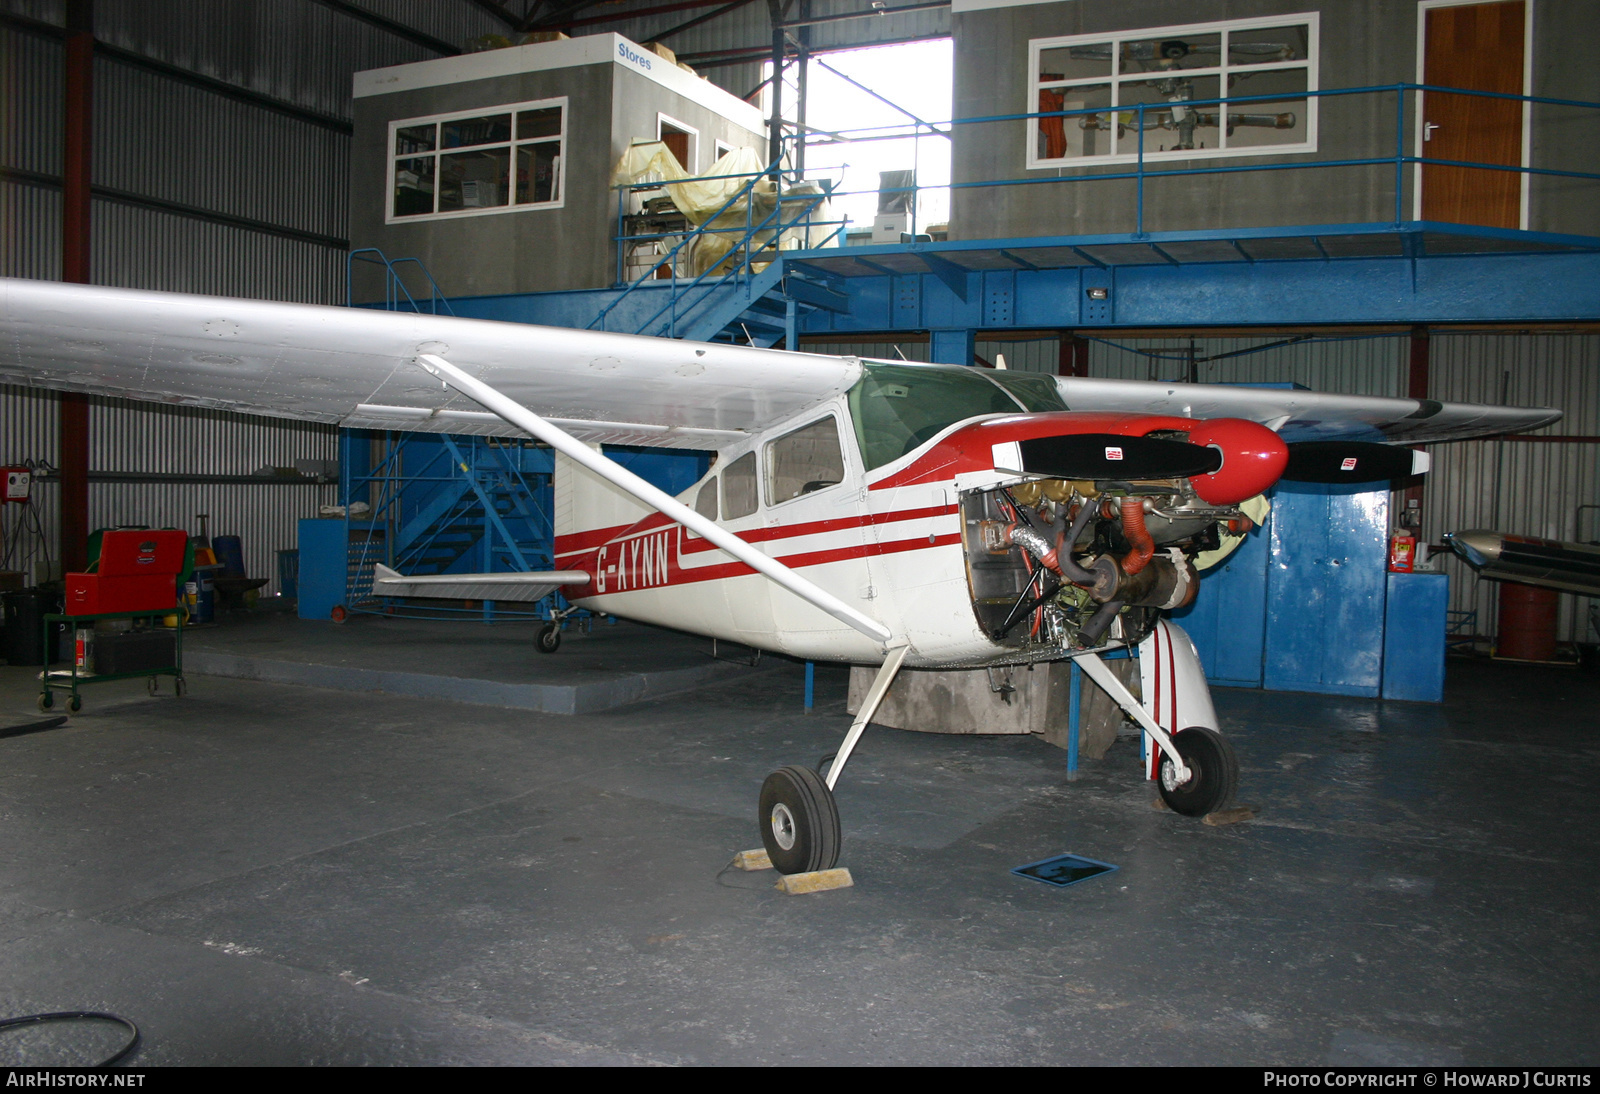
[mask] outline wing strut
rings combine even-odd
[[[891,631],[734,535],[503,394],[436,355],[423,353],[416,358],[424,369],[517,428],[522,429],[693,532],[807,602],[876,641],[888,642]]]
[[[904,641],[888,650],[886,658],[875,677],[840,748],[830,764],[826,778],[826,785],[829,790],[833,790],[844,766],[893,682],[910,647]]]

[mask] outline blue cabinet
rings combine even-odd
[[[1449,578],[1445,573],[1388,573],[1387,590],[1382,698],[1440,703],[1443,698],[1446,649],[1446,623],[1449,595]]]
[[[1377,697],[1382,681],[1389,494],[1385,483],[1382,488],[1283,483],[1278,486],[1271,517],[1267,593],[1267,618],[1263,686],[1270,690],[1304,691]]]
[[[1442,573],[1389,574],[1386,570],[1389,524],[1387,484],[1365,484],[1365,489],[1280,482],[1271,497],[1272,515],[1222,564],[1204,573],[1196,603],[1172,616],[1192,636],[1211,684],[1436,702],[1442,701],[1448,580]]]

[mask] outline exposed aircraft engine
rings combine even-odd
[[[1191,604],[1199,587],[1193,556],[1218,544],[1219,525],[1236,534],[1253,526],[1239,508],[1206,503],[1185,478],[1142,482],[1084,481],[1041,479],[966,494],[961,503],[972,606],[991,639],[1024,655],[1060,656],[1061,651],[1094,647],[1110,637],[1136,642],[1150,629],[1159,613]]]

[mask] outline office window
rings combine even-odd
[[[1145,160],[1177,159],[1315,151],[1317,100],[1305,94],[1317,88],[1318,12],[1299,15],[1030,41],[1030,111],[1093,111],[1089,113],[1029,120],[1028,168],[1136,161],[1142,151]],[[1259,101],[1233,102],[1242,97],[1263,97]]]
[[[562,166],[564,158],[566,99],[561,98],[396,122],[390,124],[391,176],[387,220],[395,222],[562,206]]]

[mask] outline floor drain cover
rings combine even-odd
[[[1119,869],[1117,866],[1075,855],[1056,856],[1014,868],[1011,873],[1058,887],[1065,887]]]

